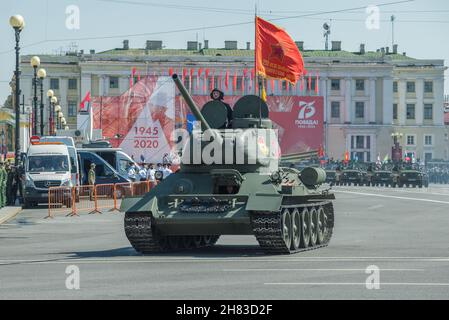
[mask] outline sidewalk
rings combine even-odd
[[[20,206],[13,206],[9,207],[5,207],[1,209],[0,210],[0,225],[10,220],[16,216],[22,211],[22,207]]]

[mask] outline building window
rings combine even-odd
[[[413,104],[407,104],[406,115],[407,115],[407,119],[410,120],[414,120],[415,118],[415,105]]]
[[[365,145],[365,136],[356,136],[356,149],[364,149]]]
[[[76,117],[77,107],[77,101],[68,101],[68,116],[71,117]]]
[[[398,82],[396,81],[394,82],[393,83],[393,92],[396,93],[398,92]]]
[[[334,118],[340,118],[340,102],[336,101],[332,101],[334,102],[331,102],[331,117]]]
[[[365,81],[362,79],[357,79],[356,82],[356,90],[359,91],[364,91],[365,89]]]
[[[427,93],[432,93],[433,91],[433,82],[431,81],[425,81],[424,84],[424,92]]]
[[[119,81],[118,77],[109,77],[109,88],[112,89],[118,89],[119,87]]]
[[[415,82],[407,82],[407,93],[415,93]]]
[[[433,105],[431,104],[425,104],[424,107],[424,120],[432,120],[433,118]]]
[[[238,90],[242,90],[242,82],[243,78],[241,77],[237,77],[236,85],[236,89]]]
[[[393,120],[397,120],[398,118],[398,104],[393,104]]]
[[[311,80],[311,85],[310,90],[315,90],[316,86],[316,80],[317,79],[313,78]]]
[[[406,138],[407,144],[407,145],[414,146],[415,144],[415,136],[413,135],[407,135],[407,140]]]
[[[426,162],[431,161],[433,158],[433,154],[431,153],[426,152],[424,155],[425,161]]]
[[[77,88],[77,79],[68,79],[68,89],[71,90],[76,90]]]
[[[335,91],[339,91],[340,89],[340,79],[332,79],[331,82],[331,90]]]
[[[51,78],[50,81],[50,89],[57,90],[59,90],[59,79],[57,78]]]
[[[282,90],[285,91],[287,90],[287,81],[282,81]],[[265,87],[267,87],[267,83],[265,83]],[[313,80],[312,78],[312,84],[313,82],[314,78]],[[313,89],[313,86],[312,87]]]
[[[433,145],[433,141],[432,137],[433,139],[432,135],[425,135],[424,138],[424,144],[427,146],[431,146]]]
[[[355,108],[355,112],[356,118],[364,118],[364,114],[365,108],[364,102],[356,102]]]

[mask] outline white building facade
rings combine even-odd
[[[303,50],[306,68],[314,73],[312,90],[308,91],[307,82],[301,92],[299,84],[294,88],[284,83],[266,86],[268,95],[315,95],[315,74],[319,73],[319,95],[324,97],[325,121],[325,151],[330,158],[342,159],[347,151],[353,159],[364,161],[376,161],[378,157],[382,159],[391,157],[392,133],[403,133],[400,142],[403,152],[416,159],[440,159],[449,160],[448,133],[444,123],[444,72],[446,68],[443,60],[417,60],[400,53],[381,50],[365,53],[363,45],[359,52],[340,51],[341,43],[335,42],[329,51]],[[162,44],[155,46],[149,45],[144,49],[130,49],[124,41],[124,47],[100,53],[80,54],[61,56],[40,56],[42,65],[47,71],[47,77],[44,81],[44,95],[49,88],[55,91],[69,126],[75,127],[77,110],[80,102],[89,90],[93,96],[117,96],[129,89],[130,70],[135,67],[142,75],[148,74],[167,75],[170,68],[180,70],[184,68],[210,68],[216,77],[229,69],[232,76],[237,71],[237,93],[231,84],[225,94],[239,94],[248,93],[248,78],[242,78],[244,70],[254,68],[253,50],[237,49],[237,43],[226,43],[225,49],[210,49],[206,47],[200,50],[191,47],[187,50],[162,49]],[[29,63],[31,56],[22,56],[22,88],[26,103],[32,104],[32,69]],[[46,103],[45,119],[48,119],[48,101]],[[301,50],[304,44],[298,43]]]

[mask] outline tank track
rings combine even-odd
[[[333,204],[330,202],[317,203],[291,206],[283,206],[279,212],[253,212],[251,216],[252,225],[254,234],[260,246],[265,253],[270,254],[291,254],[318,249],[328,245],[332,236],[334,224],[334,215]],[[322,242],[313,246],[301,247],[297,249],[293,249],[291,246],[289,247],[285,244],[283,236],[282,212],[286,209],[288,209],[290,213],[296,208],[301,212],[304,208],[311,209],[313,208],[318,209],[319,207],[323,207],[327,220],[327,231]]]
[[[213,246],[218,241],[219,237],[218,235],[211,235],[207,241],[206,236],[164,236],[160,234],[156,228],[154,228],[151,215],[147,213],[125,213],[124,225],[125,233],[133,248],[140,253],[144,254],[170,252],[198,248]]]

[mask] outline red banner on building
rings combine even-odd
[[[103,136],[110,141],[113,146],[122,148],[127,154],[132,155],[137,162],[160,162],[166,153],[170,154],[173,146],[171,135],[175,128],[186,128],[188,116],[191,112],[182,98],[178,94],[173,82],[169,81],[167,77],[150,76],[143,78],[130,89],[120,96],[110,97],[92,97],[92,104],[94,124],[95,129],[102,129]],[[318,150],[323,143],[323,97],[277,96],[268,96],[267,101],[270,111],[270,115],[275,129],[278,129],[282,155]],[[193,100],[200,108],[211,99],[207,94],[200,96],[193,96]],[[233,106],[241,96],[225,96],[225,102]]]

